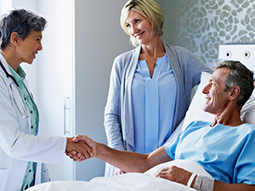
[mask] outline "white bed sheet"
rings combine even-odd
[[[28,189],[27,191],[64,191],[101,191],[194,191],[194,189],[187,187],[187,186],[164,179],[155,177],[158,171],[167,166],[175,165],[177,166],[196,173],[210,177],[212,177],[197,163],[192,161],[180,160],[177,160],[165,163],[164,163],[157,166],[144,173],[129,173],[122,175],[111,177],[99,177],[95,178],[88,182],[84,181],[54,181],[37,185],[33,187]]]

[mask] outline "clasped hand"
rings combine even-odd
[[[85,135],[77,135],[76,137],[72,138],[67,138],[67,141],[66,154],[75,161],[79,161],[79,162],[95,157],[97,157],[99,153],[97,153],[98,147],[98,143],[97,143]],[[189,179],[192,173],[176,166],[170,166],[172,167],[167,167],[162,169],[156,176],[160,178],[162,178],[179,183],[186,185],[187,185]],[[121,174],[126,172],[118,170],[116,174]]]
[[[67,156],[68,156],[75,161],[79,161],[79,162],[95,157],[95,151],[96,143],[85,135],[77,135],[77,136],[69,138],[67,138],[66,150],[65,152]]]

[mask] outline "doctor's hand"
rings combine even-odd
[[[156,176],[157,177],[163,178],[168,180],[172,181],[186,185],[187,185],[188,182],[190,177],[191,177],[192,173],[176,166],[170,166],[172,167],[167,167],[162,169]],[[191,185],[193,186],[194,182],[194,180]]]
[[[91,158],[95,157],[96,153],[96,143],[91,139],[85,135],[78,135],[74,137],[72,141],[75,143],[83,142],[85,145],[91,149],[90,156],[91,156],[90,159]],[[72,152],[67,152],[67,155],[75,161],[81,161],[84,159],[81,159],[80,154],[79,152],[71,151]],[[89,158],[85,158],[88,159],[89,159]]]
[[[73,137],[71,138],[67,138],[66,151],[66,155],[73,159],[74,161],[78,161],[80,162],[87,159],[95,157],[94,156],[93,151],[91,147],[89,147],[86,143],[82,141],[78,141],[74,142]]]

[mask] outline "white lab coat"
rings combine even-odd
[[[65,154],[66,141],[66,137],[43,137],[31,135],[30,122],[30,117],[26,118],[23,118],[16,105],[15,101],[24,109],[26,109],[26,105],[20,100],[22,99],[21,94],[17,93],[19,89],[11,92],[10,83],[14,83],[11,78],[7,76],[1,66],[0,69],[0,191],[20,191],[27,166],[28,161],[37,162],[36,176],[35,185],[49,180],[47,169],[43,163],[49,163],[60,164]],[[10,71],[7,63],[2,54],[0,52],[0,59],[4,67],[9,74],[12,75]],[[27,82],[24,81],[27,88]],[[16,99],[14,100],[14,95]]]

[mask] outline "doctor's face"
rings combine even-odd
[[[42,38],[42,32],[40,31],[36,31],[32,30],[30,34],[24,39],[19,39],[19,42],[17,48],[17,53],[20,58],[21,64],[21,62],[25,62],[31,64],[36,57],[36,54],[40,51],[42,50],[42,46],[41,42]]]
[[[231,90],[225,91],[224,92],[225,84],[226,80],[228,75],[231,70],[227,68],[218,68],[220,69],[216,69],[214,73],[210,77],[208,85],[204,87],[204,89],[202,91],[203,94],[205,94],[206,101],[205,101],[203,109],[205,111],[211,113],[215,115],[219,115],[223,112],[227,105],[229,101],[229,94]]]

